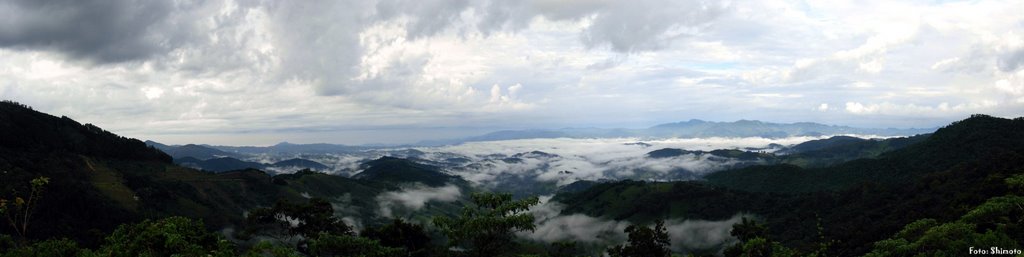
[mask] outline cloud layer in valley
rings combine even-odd
[[[568,240],[586,244],[609,245],[621,244],[626,241],[627,236],[623,230],[632,223],[625,221],[619,221],[593,217],[583,214],[560,215],[563,208],[560,203],[550,201],[550,197],[544,197],[541,204],[532,207],[530,211],[535,217],[536,229],[531,232],[519,232],[518,236],[525,238],[549,243]],[[666,221],[666,229],[669,234],[672,249],[677,252],[716,249],[738,242],[730,233],[733,225],[740,222],[744,215],[736,215],[728,219],[719,221],[693,220],[679,220],[675,219]]]
[[[548,1],[448,1],[444,0],[302,1],[222,0],[206,1],[129,1],[11,0],[0,4],[0,98],[19,101],[40,110],[95,124],[120,134],[171,143],[270,144],[278,142],[399,143],[445,138],[494,129],[580,127],[641,127],[693,118],[724,121],[752,119],[780,122],[810,121],[868,127],[933,127],[977,113],[1005,116],[1024,116],[1024,18],[1018,14],[1024,5],[1021,1],[846,1],[818,3],[799,1]]]
[[[560,186],[580,180],[622,179],[663,179],[684,180],[693,179],[697,176],[731,167],[740,162],[734,159],[720,158],[707,154],[700,155],[690,154],[667,158],[649,158],[646,153],[663,148],[674,148],[690,150],[699,150],[765,148],[772,144],[791,145],[822,137],[794,137],[773,139],[756,137],[758,138],[701,138],[644,140],[642,145],[638,138],[587,139],[537,139],[473,142],[453,146],[416,148],[426,153],[415,158],[444,162],[455,155],[470,160],[448,170],[470,181],[485,185],[508,182],[505,176],[524,177],[542,182],[554,182]]]
[[[439,167],[444,171],[458,176],[477,185],[492,189],[515,190],[529,190],[524,187],[551,184],[555,187],[566,185],[579,180],[692,180],[711,172],[747,165],[761,164],[766,161],[761,159],[743,160],[713,155],[708,153],[688,153],[677,156],[654,158],[647,156],[649,152],[665,148],[671,148],[695,151],[709,151],[719,149],[771,152],[780,148],[769,148],[773,145],[792,145],[829,136],[772,138],[751,137],[745,138],[677,138],[644,140],[636,138],[574,139],[568,138],[534,139],[472,142],[462,144],[436,147],[385,148],[346,153],[323,154],[271,155],[252,157],[251,161],[270,163],[295,158],[303,158],[325,164],[331,168],[325,172],[346,176],[350,176],[360,172],[362,163],[385,156],[404,158]],[[549,192],[555,189],[549,188],[532,193]],[[433,195],[424,191],[425,196]]]
[[[398,191],[393,191],[381,193],[375,199],[379,206],[379,213],[381,217],[389,218],[394,217],[395,213],[401,211],[405,212],[421,210],[429,201],[448,202],[459,200],[462,195],[461,190],[456,186],[452,185],[448,185],[441,187],[428,187],[420,185],[411,187]]]

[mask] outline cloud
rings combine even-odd
[[[29,49],[54,50],[78,58],[104,63],[143,60],[153,56],[165,54],[194,40],[192,17],[177,15],[180,11],[196,8],[198,4],[182,2],[117,0],[113,1],[95,0],[77,1],[55,0],[15,0],[0,2],[0,46]]]
[[[695,220],[670,220],[666,222],[666,230],[670,235],[670,239],[673,250],[678,251],[683,251],[687,249],[719,249],[739,241],[730,234],[733,225],[738,223],[745,217],[749,218],[749,215],[738,214],[728,219],[719,221]]]
[[[941,107],[981,106],[970,110],[1000,116],[1020,116],[1024,97],[1017,93],[1022,52],[1019,3],[998,1],[944,2],[839,1],[828,4],[782,1],[716,2],[695,0],[675,1],[440,1],[384,0],[362,1],[286,1],[232,0],[156,2],[124,0],[102,1],[16,0],[0,2],[0,98],[27,103],[42,111],[69,116],[129,136],[183,144],[195,140],[229,144],[270,144],[285,140],[330,141],[340,143],[409,143],[435,135],[441,127],[469,130],[569,127],[639,127],[694,118],[713,120],[755,119],[780,122],[808,121],[868,127],[924,127],[941,125],[964,117],[964,111],[945,111],[923,116],[898,111],[822,112],[814,108],[822,103],[859,103],[865,108],[877,105]],[[396,131],[405,131],[374,135],[365,131]],[[784,100],[774,96],[802,96]]]
[[[447,185],[442,187],[435,187],[415,186],[398,191],[386,192],[379,195],[375,198],[380,207],[379,214],[383,217],[391,218],[396,210],[408,210],[415,211],[423,208],[429,201],[450,202],[458,200],[463,195],[457,186],[451,185]]]
[[[574,214],[564,215],[560,214],[563,207],[559,202],[551,202],[549,197],[542,197],[542,203],[531,208],[530,212],[534,214],[535,218],[536,229],[531,232],[517,232],[518,237],[549,243],[568,240],[573,241],[607,246],[625,243],[627,236],[624,231],[631,223],[627,221],[619,221],[593,217],[582,214]],[[742,218],[750,216],[738,214],[728,219],[719,221],[670,219],[666,221],[666,229],[669,234],[672,250],[678,252],[686,252],[694,250],[720,249],[738,241],[729,234],[733,225],[740,222]]]
[[[710,138],[645,140],[632,138],[571,139],[567,138],[511,140],[463,143],[458,145],[437,147],[420,147],[416,149],[428,154],[416,157],[442,163],[454,156],[467,159],[467,163],[446,167],[449,171],[470,181],[488,187],[493,187],[509,182],[502,179],[506,176],[514,176],[532,181],[553,182],[558,185],[564,185],[580,180],[623,179],[688,180],[700,175],[741,165],[756,164],[760,161],[743,161],[706,154],[698,155],[690,154],[668,158],[648,158],[647,153],[660,148],[673,148],[696,150],[763,148],[772,143],[790,145],[822,137],[792,137],[775,139],[759,138]],[[628,144],[641,141],[651,146],[645,147]],[[546,154],[532,154],[535,150]]]
[[[1014,35],[1010,35],[1005,40],[1000,48],[997,60],[997,67],[1004,72],[1013,72],[1023,67],[1024,67],[1024,38],[1017,37]]]
[[[953,105],[945,102],[933,106],[912,104],[896,104],[887,102],[867,104],[863,104],[859,102],[847,102],[845,108],[847,112],[857,115],[863,115],[878,114],[900,116],[908,115],[929,116],[943,115],[943,113],[954,113],[965,116],[971,113],[984,113],[999,104],[994,101],[980,101],[982,102],[962,103]]]
[[[581,35],[582,43],[588,47],[609,46],[613,51],[626,53],[659,50],[669,47],[673,41],[698,34],[703,27],[725,11],[726,7],[722,3],[715,1],[673,1],[669,2],[653,1],[631,1],[627,2],[614,1],[594,17],[590,25]]]

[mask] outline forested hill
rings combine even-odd
[[[26,239],[69,238],[88,246],[98,245],[103,236],[122,224],[136,222],[146,218],[162,218],[176,215],[204,220],[211,230],[238,225],[243,219],[243,213],[254,208],[272,205],[279,200],[301,202],[310,197],[328,198],[348,194],[355,199],[349,205],[361,208],[349,214],[358,217],[371,216],[377,207],[372,201],[374,196],[389,187],[370,182],[312,172],[304,172],[298,175],[273,177],[260,170],[247,169],[215,174],[173,165],[170,156],[138,140],[122,137],[88,124],[81,124],[67,117],[55,117],[14,102],[0,102],[0,150],[0,198],[10,201],[5,207],[14,207],[16,198],[29,199],[30,181],[43,177],[49,179],[36,201]],[[20,235],[5,221],[0,228],[0,235]]]
[[[953,123],[940,129],[921,142],[896,150],[882,154],[876,158],[856,160],[829,167],[807,169],[791,165],[754,166],[741,169],[718,172],[705,177],[710,183],[726,187],[751,191],[768,192],[809,192],[825,190],[838,190],[865,183],[898,184],[908,182],[922,175],[941,171],[960,166],[993,165],[985,162],[1005,163],[1004,159],[1014,160],[1019,159],[1024,152],[1024,119],[1005,119],[982,115],[976,115],[967,119]]]
[[[1024,245],[1024,212],[1019,207],[1024,201],[1009,184],[1023,185],[1024,171],[1024,118],[1007,119],[976,115],[940,129],[924,141],[882,155],[875,159],[861,159],[830,167],[806,170],[792,165],[759,166],[721,172],[708,176],[708,182],[637,182],[627,181],[601,184],[579,192],[559,195],[555,198],[566,205],[563,214],[579,213],[638,222],[669,218],[725,219],[737,213],[749,213],[757,216],[768,225],[764,237],[808,253],[828,242],[828,256],[859,256],[872,251],[895,253],[913,251],[952,250],[956,252],[978,244]],[[988,215],[985,221],[964,220],[981,214]],[[892,236],[904,241],[884,241]]]
[[[109,158],[143,161],[154,161],[170,163],[172,158],[164,153],[148,146],[141,141],[116,135],[90,124],[81,124],[67,117],[57,117],[36,111],[27,106],[9,101],[1,101],[0,106],[0,138],[0,148],[6,151],[26,153],[67,153]]]

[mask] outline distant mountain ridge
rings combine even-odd
[[[205,160],[224,157],[241,158],[241,154],[227,152],[217,149],[201,145],[192,144],[182,145],[167,145],[148,140],[145,143],[166,153],[175,159],[190,157],[201,160]]]
[[[270,154],[293,153],[339,153],[359,151],[373,148],[372,147],[322,143],[306,144],[295,144],[287,142],[282,142],[271,146],[232,146],[210,145],[203,145],[203,146],[231,153],[250,154]]]
[[[230,157],[224,157],[208,159],[204,160],[192,157],[184,157],[173,160],[176,164],[187,167],[213,172],[223,172],[247,169],[257,169],[273,173],[277,167],[279,169],[288,168],[295,170],[305,169],[317,171],[327,171],[330,167],[315,161],[296,158],[277,162],[270,164],[242,160]]]
[[[433,145],[456,144],[466,142],[548,138],[596,138],[641,137],[664,138],[672,137],[685,138],[726,137],[755,137],[778,138],[797,136],[847,135],[851,134],[862,135],[891,136],[909,136],[934,132],[938,128],[911,128],[907,129],[889,128],[861,128],[846,126],[829,125],[810,122],[784,123],[775,123],[752,120],[740,120],[732,122],[717,122],[692,119],[688,121],[661,124],[642,129],[634,129],[614,128],[610,129],[592,128],[537,129],[519,130],[505,130],[493,132],[482,135],[459,139],[445,140],[421,141],[419,145]]]
[[[437,167],[399,158],[385,156],[378,159],[363,164],[363,171],[351,177],[355,179],[374,181],[399,184],[408,183],[421,183],[428,186],[437,187],[452,183],[462,185],[468,185],[468,183],[460,177],[444,173]]]

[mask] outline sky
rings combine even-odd
[[[480,1],[451,0],[269,1],[250,0],[208,1],[74,0],[0,0],[0,98],[30,105],[37,110],[94,124],[121,135],[175,144],[268,145],[283,141],[298,143],[407,143],[425,139],[457,138],[502,129],[582,127],[637,128],[692,119],[723,121],[750,119],[775,122],[813,122],[864,127],[936,127],[978,113],[1004,117],[1024,116],[1024,14],[1024,1],[826,1],[564,0]]]

